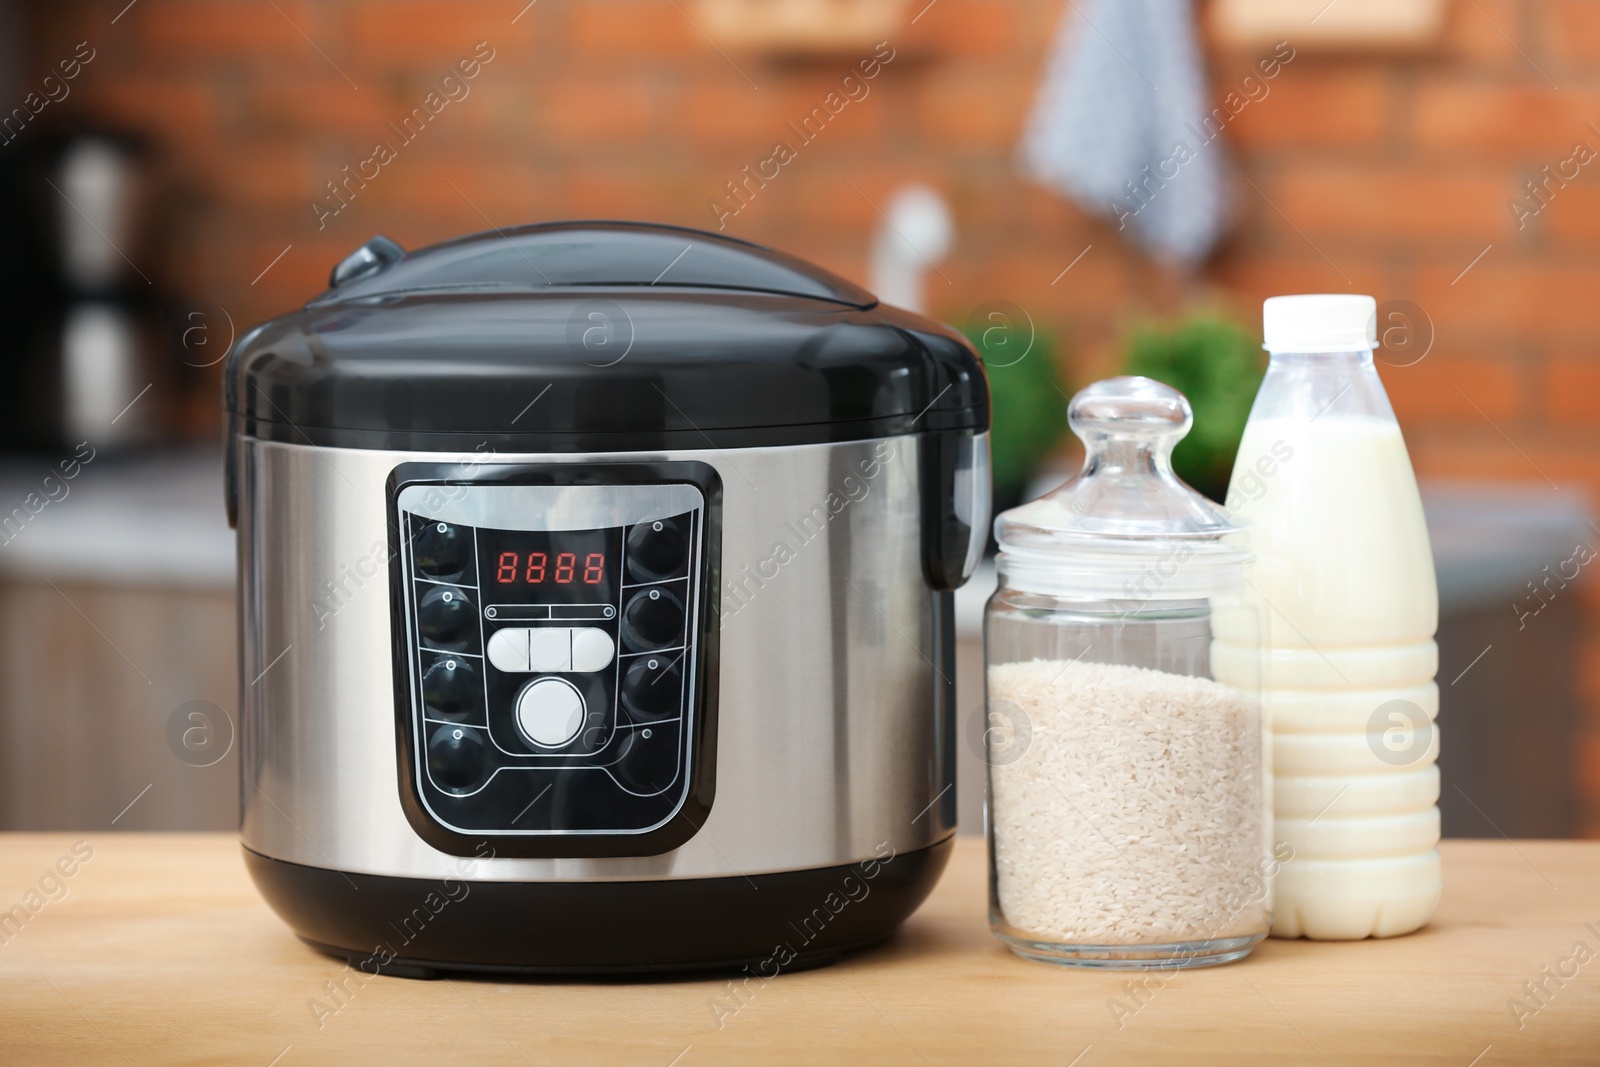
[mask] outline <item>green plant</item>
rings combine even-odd
[[[1015,503],[1042,459],[1056,447],[1066,430],[1066,398],[1060,389],[1055,340],[1037,329],[1018,308],[1007,312],[995,311],[970,323],[963,329],[984,361],[991,397],[992,425],[990,443],[994,494],[999,507]]]
[[[1232,467],[1248,415],[1263,375],[1265,362],[1256,337],[1233,319],[1212,309],[1192,312],[1172,323],[1147,322],[1134,327],[1124,344],[1123,373],[1150,377],[1180,390],[1187,396],[1194,410],[1194,426],[1173,453],[1174,470],[1191,486],[1220,503],[1225,497]]]

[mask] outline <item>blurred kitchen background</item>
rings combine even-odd
[[[1202,422],[1179,456],[1186,478],[1220,495],[1260,371],[1259,301],[1273,293],[1366,292],[1380,301],[1380,368],[1423,481],[1442,591],[1441,670],[1445,833],[1466,836],[1600,836],[1600,586],[1590,574],[1600,462],[1600,38],[1600,4],[1589,0],[489,0],[0,0],[0,311],[6,339],[0,462],[0,828],[232,829],[237,813],[232,535],[222,515],[219,362],[240,332],[319,293],[333,264],[377,232],[412,248],[488,227],[560,218],[637,218],[713,229],[794,252],[966,330],[985,355],[995,395],[996,504],[1008,507],[1071,471],[1064,398],[1094,378],[1124,370],[1157,376],[1187,391]],[[981,828],[979,613],[992,568],[963,593],[962,828]],[[1160,130],[1186,128],[1183,159]]]

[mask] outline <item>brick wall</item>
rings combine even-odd
[[[1437,330],[1428,358],[1383,373],[1423,474],[1515,479],[1587,487],[1600,500],[1600,362],[1590,342],[1600,324],[1600,160],[1520,226],[1507,202],[1582,141],[1600,151],[1600,18],[1594,0],[1452,0],[1446,37],[1422,55],[1320,57],[1305,49],[1227,129],[1243,170],[1237,231],[1201,278],[1181,278],[1133,254],[1111,229],[1016,177],[1012,152],[1061,6],[1058,0],[940,0],[890,38],[896,56],[854,101],[726,226],[731,233],[786,248],[860,278],[877,209],[902,181],[932,181],[951,198],[960,238],[932,297],[937,312],[956,320],[987,299],[1011,299],[1076,344],[1070,374],[1080,382],[1109,367],[1116,330],[1127,315],[1218,292],[1252,322],[1265,295],[1297,291],[1363,291],[1420,305]],[[61,0],[32,10],[29,84],[86,39],[97,52],[55,114],[127,124],[158,139],[177,192],[161,274],[250,323],[294,305],[321,287],[332,262],[379,230],[411,247],[487,226],[558,217],[639,217],[704,227],[715,218],[707,203],[825,96],[858,56],[804,63],[717,52],[689,22],[690,0],[437,0],[140,0]],[[494,52],[477,77],[336,214],[319,220],[313,205],[409,113],[483,40]],[[1589,627],[1584,685],[1592,711],[1583,744],[1588,832],[1600,835],[1600,626]],[[1212,48],[1212,76],[1219,97],[1249,72],[1256,56]],[[1092,252],[1055,285],[1060,271],[1090,243]],[[196,398],[197,421],[210,417],[212,393]]]

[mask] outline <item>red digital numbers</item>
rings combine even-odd
[[[518,552],[508,551],[499,553],[497,560],[496,581],[500,584],[512,584],[520,579],[526,584],[533,585],[545,583],[548,570],[548,555],[543,552],[529,552],[524,559]],[[577,555],[571,552],[562,552],[557,555],[552,579],[555,584],[572,584],[578,577]],[[585,555],[582,571],[582,583],[592,585],[600,584],[604,579],[605,555],[597,552]]]

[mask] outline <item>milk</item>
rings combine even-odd
[[[1403,439],[1368,360],[1353,373],[1362,385],[1354,402],[1306,406],[1274,395],[1271,371],[1244,435],[1229,492],[1228,506],[1252,525],[1251,595],[1262,604],[1264,658],[1260,665],[1261,695],[1272,739],[1274,837],[1294,850],[1276,878],[1273,936],[1348,939],[1409,933],[1429,921],[1440,895],[1437,745],[1437,594],[1431,552],[1416,482]],[[1254,673],[1241,648],[1219,626],[1213,664],[1218,680]],[[1283,392],[1303,386],[1286,373]]]

